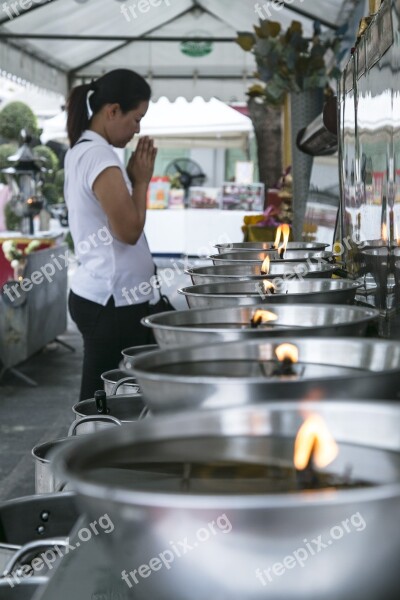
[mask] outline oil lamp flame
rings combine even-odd
[[[281,258],[283,258],[284,253],[286,252],[287,246],[289,240],[290,232],[290,226],[287,224],[282,224],[277,229],[276,236],[274,244],[274,248],[278,251]],[[283,238],[283,242],[279,247],[280,239]]]
[[[276,235],[273,247],[275,248],[273,249],[278,249],[279,244],[282,236],[282,225],[279,225],[276,231]]]
[[[274,285],[271,281],[267,280],[263,280],[262,284],[264,293],[265,295],[274,294],[276,290],[275,286]]]
[[[383,223],[382,226],[381,231],[381,235],[382,239],[386,244],[388,240],[388,232],[386,223]]]
[[[257,309],[254,313],[252,317],[251,322],[252,326],[256,327],[259,325],[278,320],[278,316],[274,313],[270,311],[259,309]]]
[[[261,273],[265,274],[269,274],[270,266],[270,257],[268,256],[267,255],[265,259],[263,262],[261,269]]]
[[[292,363],[297,363],[299,360],[299,352],[297,346],[289,343],[283,343],[275,349],[275,353],[277,357],[280,362],[289,361]]]
[[[338,447],[323,418],[317,414],[313,414],[308,417],[299,430],[295,441],[294,456],[294,463],[295,467],[298,471],[302,471],[308,468],[311,462],[317,467],[324,468],[334,461],[339,452]]]

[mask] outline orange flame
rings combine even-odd
[[[278,249],[279,243],[282,236],[282,225],[279,225],[276,231],[276,235],[273,247],[275,248],[273,249]]]
[[[257,309],[254,313],[252,317],[252,321],[260,323],[267,323],[272,321],[276,321],[279,317],[274,313],[270,311],[259,309]]]
[[[317,414],[313,414],[308,417],[299,430],[295,441],[294,456],[294,464],[296,469],[300,471],[306,469],[312,458],[316,467],[322,468],[327,466],[334,461],[339,452],[338,447],[323,418]]]
[[[284,253],[286,250],[289,239],[290,233],[290,226],[287,224],[283,224],[278,227],[277,230],[274,244],[274,248]],[[283,238],[283,242],[279,247],[279,244],[282,237]]]
[[[267,255],[261,267],[261,273],[266,274],[268,274],[270,269],[270,257]]]
[[[382,240],[386,243],[388,240],[388,234],[387,227],[386,223],[383,223],[382,226],[381,230],[381,234]]]
[[[398,227],[396,223],[394,227],[395,231],[395,235],[397,246],[400,246],[400,238],[399,236]]]
[[[262,284],[263,286],[264,294],[267,294],[274,293],[276,289],[274,284],[271,281],[267,280],[263,280]]]
[[[292,363],[297,363],[299,360],[299,352],[297,346],[289,343],[284,343],[275,348],[275,353],[279,361],[282,362],[288,358]]]

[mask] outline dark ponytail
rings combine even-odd
[[[78,86],[72,89],[68,100],[67,109],[68,113],[67,122],[67,129],[71,147],[73,147],[90,123],[87,103],[94,115],[98,113],[104,105],[118,103],[123,113],[127,112],[138,107],[141,102],[150,100],[151,94],[151,89],[147,82],[136,72],[126,69],[116,69],[106,74],[92,83]],[[93,92],[87,101],[89,90]]]

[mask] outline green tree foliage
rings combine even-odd
[[[48,170],[48,172],[45,176],[46,182],[53,182],[56,174],[59,168],[59,160],[56,154],[49,147],[41,145],[33,147],[33,154],[37,157],[43,159],[42,166]]]
[[[58,192],[60,196],[63,196],[64,186],[64,180],[65,176],[64,169],[59,169],[55,175],[54,179],[54,183],[57,188]]]
[[[17,151],[18,147],[17,145],[12,143],[7,143],[9,144],[4,144],[0,145],[0,171],[5,168],[13,165],[7,160],[9,156],[12,156]],[[0,173],[0,183],[6,183],[6,180],[4,174]]]
[[[17,101],[7,104],[0,112],[0,136],[9,141],[18,141],[20,137],[20,133],[23,128],[33,135],[37,135],[38,133],[37,118],[29,106],[22,102]]]
[[[43,185],[43,189],[42,191],[44,196],[49,204],[56,204],[63,201],[63,199],[62,195],[60,196],[59,192],[56,185],[53,183],[46,183]]]

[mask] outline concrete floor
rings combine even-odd
[[[31,453],[32,448],[38,444],[49,440],[65,437],[73,419],[72,406],[77,402],[80,384],[82,353],[82,346],[80,336],[73,323],[69,321],[67,333],[60,338],[75,348],[75,354],[57,344],[51,344],[20,367],[20,370],[38,383],[38,387],[31,387],[8,373],[0,384],[0,501],[34,493],[34,463]],[[163,284],[163,292],[167,294],[175,307],[183,309],[187,308],[185,299],[177,293],[178,288],[191,284],[188,276],[177,273],[178,259],[156,259]],[[171,270],[176,272],[171,281]]]
[[[64,437],[73,418],[72,407],[77,401],[79,391],[82,354],[82,347],[79,334],[72,322],[65,334],[61,338],[77,350],[74,354],[58,344],[51,344],[20,367],[21,371],[38,383],[38,387],[31,387],[8,373],[0,385],[0,501],[34,493],[34,463],[30,450],[37,444],[49,440]]]

